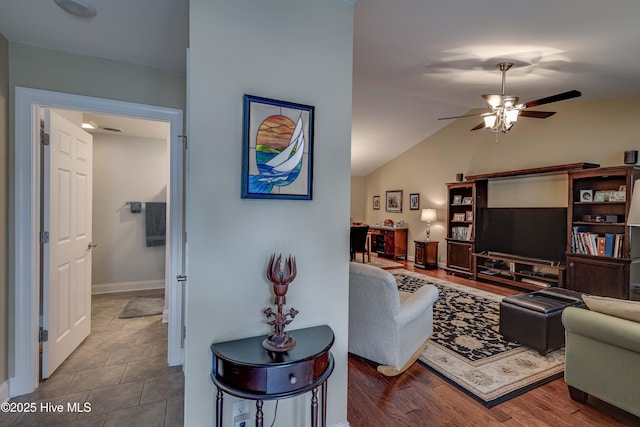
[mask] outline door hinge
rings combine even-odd
[[[41,326],[40,328],[39,331],[39,342],[47,342],[48,340],[48,330],[44,330]]]
[[[40,234],[40,243],[44,244],[49,243],[49,232],[47,231],[41,231]]]
[[[50,136],[48,133],[44,132],[41,135],[41,144],[45,146],[48,146],[50,142]]]
[[[186,282],[187,280],[187,276],[183,274],[179,274],[181,275],[177,275],[176,278],[178,282]]]
[[[183,339],[187,339],[186,338],[187,331],[186,326],[183,326]]]
[[[188,148],[187,135],[178,135],[179,138],[182,138],[183,142],[183,148],[186,150]]]

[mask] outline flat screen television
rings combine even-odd
[[[487,208],[482,210],[482,250],[499,252],[531,258],[560,262],[565,262],[567,234],[567,208]]]

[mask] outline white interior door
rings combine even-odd
[[[91,323],[92,173],[92,136],[53,111],[45,110],[45,133],[49,134],[49,145],[44,147],[43,160],[43,230],[49,232],[48,243],[43,244],[43,327],[48,333],[48,339],[43,342],[42,377],[47,379],[53,372],[90,333]]]

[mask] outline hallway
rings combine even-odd
[[[0,414],[0,427],[9,426],[120,426],[124,425],[177,427],[183,425],[184,377],[181,366],[167,367],[167,323],[163,324],[161,315],[124,319],[117,317],[133,296],[157,296],[162,290],[93,295],[92,299],[92,323],[91,334],[71,355],[50,378],[43,382],[33,393],[15,398],[10,401],[36,403],[34,413],[13,414],[5,413]],[[41,411],[42,403],[61,404],[65,407],[62,412],[51,412]],[[66,405],[77,403],[81,410],[86,402],[90,404],[90,412],[68,411]]]

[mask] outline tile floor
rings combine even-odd
[[[157,295],[159,291],[142,291],[113,294],[98,295],[92,296],[92,329],[90,335],[53,374],[32,393],[14,398],[11,402],[35,402],[38,409],[35,413],[12,414],[0,413],[0,427],[11,426],[106,426],[174,427],[183,425],[183,414],[184,378],[181,366],[167,367],[167,324],[162,324],[161,315],[127,319],[118,319],[119,314],[133,296]],[[81,408],[86,401],[91,407],[90,412],[66,411],[67,404],[77,402]],[[39,410],[48,403],[64,405],[65,411],[54,413]]]

